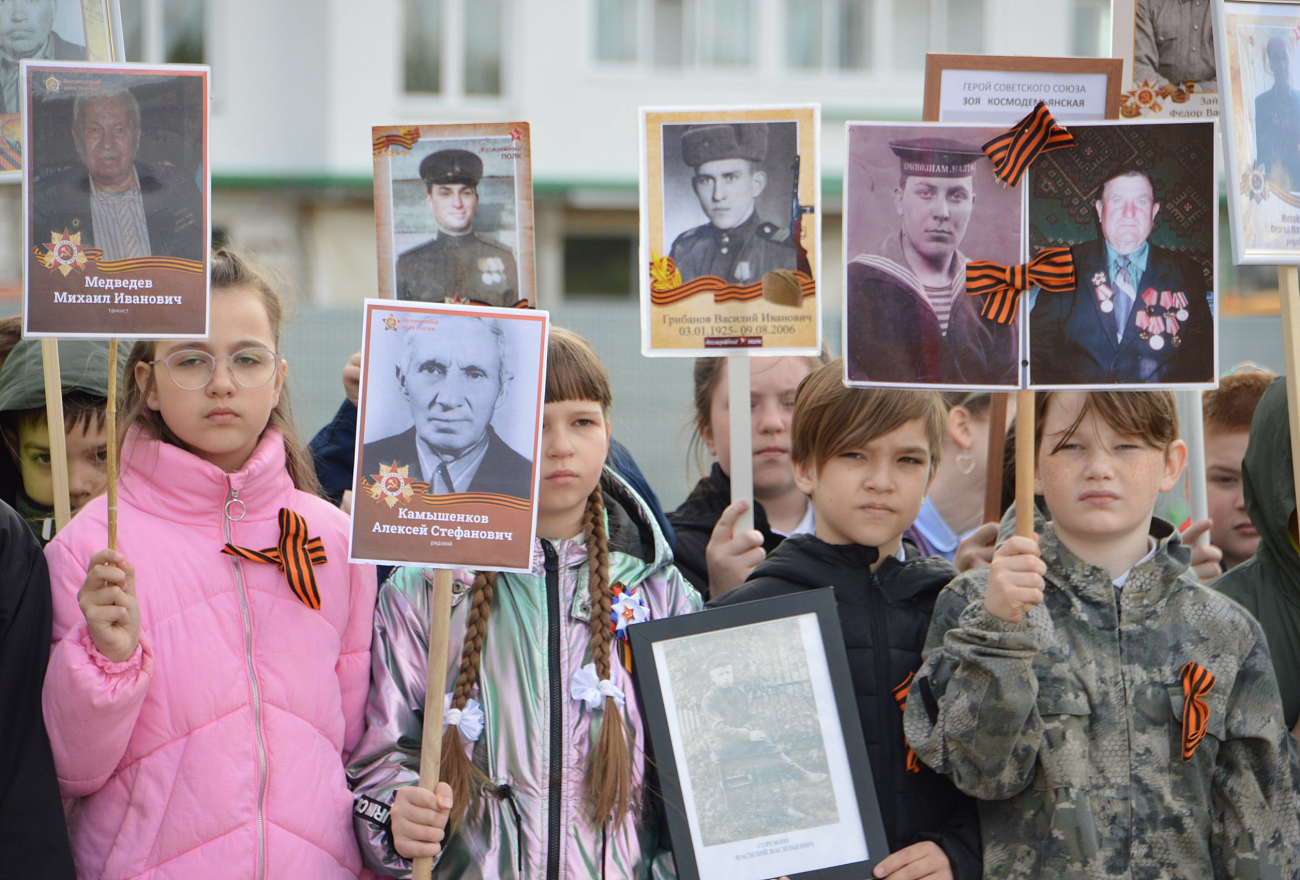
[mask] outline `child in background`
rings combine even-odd
[[[24,517],[43,546],[54,534],[54,499],[41,340],[31,339],[17,343],[0,369],[0,426],[9,456],[0,456],[0,498]],[[105,489],[107,452],[106,403],[108,391],[108,344],[104,340],[60,340],[59,361],[63,394],[64,428],[67,457],[70,508],[74,512]]]
[[[979,800],[986,878],[1172,877],[1183,878],[1297,877],[1300,834],[1295,793],[1300,780],[1264,635],[1254,617],[1188,575],[1190,553],[1172,526],[1151,516],[1158,493],[1174,487],[1186,460],[1171,392],[1040,393],[1035,422],[1036,484],[1053,516],[1039,538],[1011,537],[998,548],[990,568],[963,574],[938,598],[923,665],[906,699],[906,734],[919,757]]]
[[[106,499],[95,498],[47,547],[55,609],[53,646],[44,693],[44,711],[64,798],[81,798],[71,838],[80,877],[154,877],[353,878],[361,872],[343,763],[362,734],[375,590],[374,567],[348,565],[348,519],[316,494],[310,460],[294,436],[280,345],[283,304],[263,274],[228,250],[212,255],[212,310],[209,338],[137,343],[129,355],[123,399],[117,551],[106,550]]]
[[[436,876],[462,878],[644,878],[671,873],[671,855],[660,848],[660,830],[644,787],[646,735],[631,676],[625,666],[624,621],[663,618],[699,609],[701,599],[672,566],[670,552],[645,505],[606,467],[611,391],[605,369],[585,339],[552,325],[549,338],[537,527],[531,574],[457,572],[454,587],[446,716],[424,718],[429,620],[429,573],[417,568],[399,568],[382,588],[376,616],[373,673],[366,734],[348,771],[356,794],[356,828],[368,866],[383,874],[409,877],[413,857],[438,856]],[[441,778],[437,794],[416,787],[423,723],[444,724]]]
[[[1259,534],[1247,513],[1242,484],[1242,463],[1246,452],[1252,420],[1257,406],[1274,374],[1264,370],[1248,367],[1240,368],[1221,378],[1218,389],[1202,392],[1208,511],[1211,522],[1210,541],[1224,552],[1221,564],[1223,572],[1236,567],[1254,555],[1259,542]]]
[[[916,761],[903,735],[903,716],[898,702],[921,663],[921,653],[936,596],[958,572],[942,558],[924,558],[904,535],[917,516],[941,455],[946,409],[935,392],[845,388],[840,360],[820,368],[801,384],[794,405],[791,453],[797,485],[812,500],[816,533],[789,537],[758,565],[745,583],[709,603],[713,607],[825,588],[834,589],[886,837],[892,854],[876,867],[875,877],[977,879],[981,873],[979,829],[974,802],[941,776]]]

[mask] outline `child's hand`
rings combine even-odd
[[[965,572],[973,569],[987,567],[991,564],[997,540],[999,523],[991,522],[982,525],[960,542],[955,552],[954,564],[960,572]]]
[[[1212,519],[1203,519],[1190,523],[1180,531],[1180,537],[1183,543],[1189,546],[1191,552],[1190,567],[1201,581],[1206,582],[1219,576],[1222,572],[1220,565],[1222,558],[1222,550],[1211,543],[1200,544],[1196,541],[1212,528]]]
[[[1046,570],[1035,535],[1033,539],[1017,536],[1010,538],[995,551],[990,567],[984,604],[985,609],[996,618],[1012,623],[1020,623],[1026,609],[1043,602],[1044,575]]]
[[[433,857],[439,854],[453,800],[451,788],[446,782],[439,782],[433,792],[415,785],[399,789],[396,793],[390,815],[392,835],[396,851],[404,858]]]
[[[892,880],[919,880],[924,877],[933,880],[952,880],[953,876],[949,859],[941,847],[932,841],[922,841],[895,852],[879,863],[874,870],[874,877]]]
[[[749,507],[749,503],[742,500],[729,505],[724,511],[714,528],[706,549],[706,562],[710,596],[716,597],[740,585],[765,557],[762,533],[755,529],[732,535],[736,523],[741,514]]]
[[[362,354],[359,350],[350,357],[342,372],[342,382],[346,398],[355,405],[359,399],[359,390],[361,375],[361,362]]]
[[[89,634],[100,653],[112,662],[119,663],[126,661],[134,652],[140,637],[140,614],[135,592],[135,571],[132,565],[125,563],[125,558],[120,552],[104,549],[91,558],[87,576],[78,593],[78,601],[88,625]]]

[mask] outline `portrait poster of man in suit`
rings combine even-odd
[[[528,124],[499,123],[408,127],[390,126],[374,128],[375,190],[381,296],[410,301],[466,303],[496,307],[517,307],[534,301],[532,200]]]
[[[952,389],[1018,387],[1018,325],[1013,319],[1003,323],[980,316],[985,297],[966,293],[966,266],[972,260],[991,260],[1008,266],[1021,262],[1022,195],[997,181],[981,145],[1005,129],[992,126],[928,126],[865,123],[850,125],[844,214],[846,244],[844,342],[847,381],[875,385],[919,385]]]
[[[1076,287],[1063,293],[1036,292],[1031,298],[1029,321],[1030,386],[1038,387],[1112,386],[1138,388],[1210,385],[1217,375],[1217,330],[1213,287],[1217,217],[1217,193],[1213,122],[1164,122],[1138,126],[1099,124],[1070,126],[1077,146],[1044,154],[1028,172],[1031,250],[1063,245],[1071,249]]]
[[[109,0],[0,0],[0,178],[21,172],[21,98],[20,65],[22,61],[76,61],[107,62],[114,60],[113,33],[120,33],[118,4]]]
[[[357,480],[353,509],[363,546],[353,554],[390,562],[441,561],[471,565],[471,558],[527,567],[526,548],[536,493],[534,477],[545,349],[545,316],[530,310],[480,308],[370,300],[367,309]]]
[[[25,312],[25,332],[50,335],[197,336],[206,335],[207,269],[210,249],[207,67],[194,66],[118,69],[54,62],[23,67],[27,100],[28,163],[24,171],[28,204],[25,253],[28,306]]]

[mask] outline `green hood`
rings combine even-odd
[[[46,404],[41,341],[36,339],[24,339],[16,345],[0,370],[0,413],[44,408]],[[76,339],[59,341],[59,360],[63,395],[77,390],[106,400],[108,392],[108,341]]]
[[[1300,602],[1300,556],[1292,546],[1288,532],[1288,525],[1296,507],[1285,377],[1278,377],[1271,382],[1256,409],[1250,433],[1248,448],[1243,461],[1243,487],[1247,513],[1262,538],[1256,555],[1264,558],[1281,577],[1273,586],[1288,593]]]

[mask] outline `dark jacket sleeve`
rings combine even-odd
[[[7,505],[0,504],[0,860],[5,876],[32,878],[75,878],[75,871],[50,747],[43,718],[41,696],[51,643],[52,607],[48,570],[44,556],[26,523]]]
[[[667,541],[670,548],[675,548],[675,532],[664,512],[659,499],[628,449],[616,439],[610,438],[607,462],[612,469],[627,482],[649,508]]]
[[[679,521],[674,524],[674,563],[685,579],[707,600],[709,596],[709,585],[705,552],[711,533],[691,525],[684,525]],[[668,518],[671,523],[675,514],[668,514]]]
[[[977,803],[974,798],[963,798],[954,810],[948,821],[935,831],[921,833],[920,839],[935,842],[942,848],[949,859],[954,880],[980,880],[983,874],[982,849]]]
[[[309,446],[320,482],[326,497],[335,504],[340,503],[344,491],[352,488],[358,410],[355,404],[345,399],[331,422],[324,426],[313,438]]]

